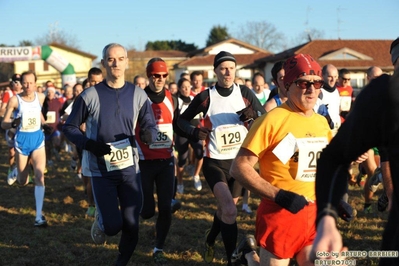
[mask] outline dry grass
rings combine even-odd
[[[116,259],[118,242],[120,235],[107,238],[107,244],[103,246],[94,245],[90,236],[90,230],[93,219],[84,218],[87,204],[83,189],[82,181],[77,179],[72,171],[68,170],[69,162],[69,156],[62,152],[61,156],[64,160],[57,163],[57,169],[51,168],[46,176],[46,190],[45,201],[43,210],[49,224],[48,228],[34,228],[35,206],[32,183],[25,187],[19,187],[18,185],[8,186],[6,182],[7,165],[7,154],[4,140],[1,136],[0,146],[2,151],[0,159],[0,265],[108,265],[112,265]],[[185,194],[179,197],[184,207],[174,214],[171,228],[165,247],[166,256],[170,261],[169,265],[209,265],[204,263],[201,256],[205,230],[210,227],[215,209],[215,201],[205,181],[201,192],[195,191],[191,180],[185,176]],[[339,227],[343,230],[344,239],[350,250],[374,250],[378,249],[385,220],[386,214],[370,214],[366,215],[361,213],[362,201],[360,188],[353,188],[351,194],[350,202],[358,208],[358,217],[352,222],[348,224],[341,222]],[[153,247],[155,218],[140,222],[140,236],[139,243],[129,265],[152,265],[152,251]],[[254,224],[254,217],[239,212],[238,222],[239,230],[239,237],[247,232],[253,233],[255,229]],[[216,245],[216,251],[214,265],[226,265],[223,244],[219,235]],[[374,265],[376,261],[365,259],[357,259],[357,265]],[[251,207],[255,210],[260,199],[254,195],[251,200]]]

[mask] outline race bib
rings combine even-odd
[[[341,96],[340,99],[340,107],[341,111],[349,111],[351,106],[352,100],[351,96]]]
[[[244,126],[240,125],[221,125],[216,128],[215,131],[216,147],[220,154],[226,154],[237,153],[248,132],[248,131]]]
[[[150,150],[151,149],[158,149],[169,148],[172,146],[173,142],[173,128],[172,124],[158,124],[157,127],[157,137],[155,142],[149,145]]]
[[[111,153],[106,155],[104,155],[104,158],[106,166],[108,172],[117,170],[121,170],[130,166],[134,166],[133,157],[133,153],[131,145],[129,139],[123,139],[125,140],[115,141],[117,142],[107,143],[107,144],[111,145]]]
[[[22,125],[20,131],[36,131],[40,129],[41,125],[40,112],[24,112],[22,116]]]
[[[51,123],[55,123],[56,121],[56,112],[54,111],[48,111],[46,117],[47,115],[46,123],[51,124]]]
[[[297,139],[297,145],[299,152],[298,161],[298,165],[297,174],[295,180],[307,182],[315,182],[316,173],[317,161],[323,148],[325,148],[328,143],[327,138],[323,137],[318,137],[316,138],[303,138]]]

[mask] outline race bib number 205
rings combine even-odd
[[[129,139],[124,139],[124,140],[113,142],[107,144],[111,145],[111,153],[106,155],[104,155],[104,158],[106,166],[108,172],[117,170],[121,170],[130,166],[134,165],[133,157],[133,153],[131,145]]]

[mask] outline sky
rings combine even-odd
[[[386,39],[393,40],[399,36],[399,0],[366,1],[362,0],[349,0],[321,1],[299,0],[272,1],[264,0],[203,0],[199,1],[179,0],[143,0],[139,1],[133,0],[38,0],[32,1],[0,0],[0,44],[16,46],[23,40],[36,41],[52,30],[64,32],[74,40],[79,50],[98,56],[97,60],[101,60],[101,52],[104,46],[112,42],[120,43],[129,49],[144,50],[147,41],[166,40],[178,40],[204,48],[209,34],[213,26],[219,25],[225,27],[231,35],[238,33],[240,28],[248,22],[256,22],[265,21],[271,24],[290,41],[311,27],[324,33],[323,39]]]

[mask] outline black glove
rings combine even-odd
[[[192,135],[195,135],[193,136],[200,140],[205,140],[209,134],[212,130],[211,130],[207,128],[202,127],[200,128],[194,128]]]
[[[102,142],[96,141],[90,139],[86,142],[85,147],[85,149],[89,151],[98,157],[104,156],[105,154],[109,154],[111,153],[111,149],[110,145],[106,144]]]
[[[143,129],[145,130],[140,130],[140,139],[144,144],[148,145],[152,143],[153,142],[152,137],[151,131]]]
[[[353,208],[348,203],[343,200],[341,200],[338,206],[337,211],[340,218],[347,222],[350,222],[353,218]]]
[[[253,110],[251,106],[249,106],[235,113],[240,116],[239,120],[245,122],[252,119],[256,119],[258,117],[257,112]]]
[[[296,194],[296,193],[280,189],[275,198],[275,203],[286,209],[292,213],[295,214],[297,213],[307,205],[309,204],[305,197],[301,195]]]
[[[53,132],[54,131],[52,127],[46,124],[43,124],[42,127],[45,134],[46,135],[51,135]]]
[[[21,123],[21,121],[22,117],[21,117],[14,119],[11,123],[11,127],[14,128],[18,127]]]

